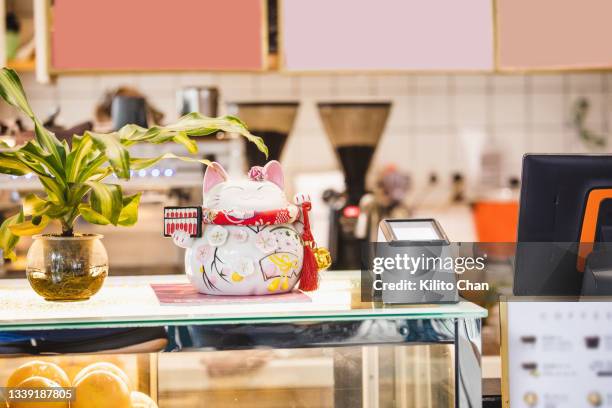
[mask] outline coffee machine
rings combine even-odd
[[[346,190],[342,192],[329,190],[325,192],[324,199],[330,206],[329,248],[332,256],[334,269],[359,269],[361,265],[361,245],[369,240],[367,231],[358,231],[359,220],[364,217],[365,206],[361,201],[366,193],[365,178],[372,158],[385,126],[391,106],[391,102],[347,103],[319,103],[318,108],[325,130],[335,150],[344,174]]]
[[[216,87],[206,86],[202,87],[196,86],[192,86],[181,89],[177,94],[177,104],[179,109],[179,113],[181,116],[192,112],[199,112],[205,116],[212,117],[218,116],[219,95],[219,91]]]
[[[235,115],[248,124],[250,132],[255,135],[262,137],[264,142],[268,148],[268,158],[257,148],[255,144],[244,140],[246,152],[246,156],[249,168],[253,166],[263,166],[268,160],[279,160],[283,149],[286,143],[293,126],[299,105],[299,102],[233,102],[228,104],[228,109],[231,114]]]
[[[111,116],[114,130],[118,130],[128,124],[135,124],[142,127],[148,127],[147,110],[147,102],[145,98],[140,96],[120,95],[116,95],[112,98],[111,107]]]

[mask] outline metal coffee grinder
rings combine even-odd
[[[372,102],[368,103],[319,103],[318,108],[325,130],[335,150],[344,174],[346,190],[342,192],[329,190],[324,193],[324,199],[330,207],[329,247],[333,262],[332,269],[359,269],[361,265],[361,245],[368,240],[368,230],[359,231],[358,225],[360,219],[367,218],[367,206],[360,202],[366,193],[365,178],[372,158],[385,126],[391,106],[391,102]]]

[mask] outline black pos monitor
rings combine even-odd
[[[514,286],[514,295],[539,296],[612,295],[612,245],[606,245],[612,238],[612,155],[526,155],[523,160],[523,167]]]

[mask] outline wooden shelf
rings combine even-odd
[[[15,71],[26,72],[34,72],[35,68],[35,62],[34,58],[29,60],[11,60],[7,62],[7,67],[8,67],[15,70]]]

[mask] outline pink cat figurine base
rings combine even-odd
[[[215,295],[256,295],[284,293],[292,290],[300,278],[304,256],[304,249],[301,236],[303,224],[300,206],[305,198],[299,198],[295,204],[288,202],[284,192],[284,180],[282,168],[277,161],[271,161],[264,167],[253,167],[249,173],[249,180],[230,180],[220,163],[212,163],[206,170],[203,183],[203,232],[201,238],[191,238],[187,232],[175,231],[172,236],[175,244],[185,249],[185,269],[191,283],[201,293]]]

